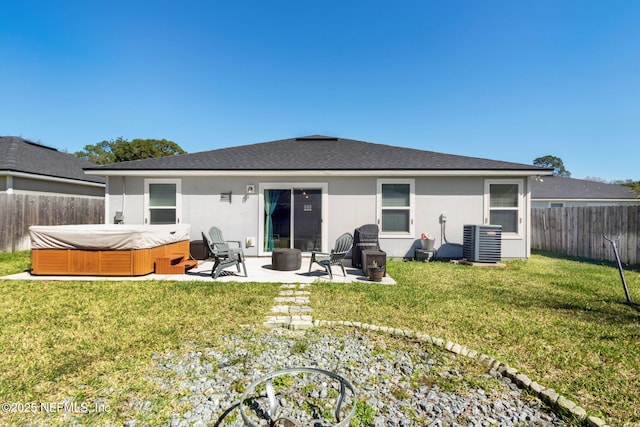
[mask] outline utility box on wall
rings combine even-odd
[[[501,261],[501,237],[502,225],[464,225],[463,236],[463,258],[471,262],[497,263]]]

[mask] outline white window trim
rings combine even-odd
[[[377,206],[376,213],[377,216],[376,221],[380,229],[380,238],[409,238],[414,239],[415,233],[415,179],[377,179],[377,186],[376,202]],[[382,232],[382,213],[383,209],[382,202],[382,188],[383,184],[409,184],[410,188],[409,213],[409,231],[401,233],[393,232]],[[385,207],[384,210],[393,209],[389,207]],[[400,209],[407,209],[405,208],[397,208]]]
[[[181,217],[182,213],[181,190],[181,179],[156,178],[154,179],[145,179],[144,182],[144,224],[150,224],[150,214],[149,185],[152,184],[162,183],[169,184],[176,184],[176,223],[181,223],[182,221]],[[163,206],[163,208],[169,208],[171,207]]]
[[[486,179],[484,182],[484,224],[489,224],[490,213],[491,209],[490,202],[490,185],[495,184],[516,184],[518,187],[517,227],[518,231],[516,233],[512,232],[502,232],[502,240],[511,240],[524,239],[524,223],[525,201],[523,190],[524,188],[524,181],[521,179]],[[513,210],[513,208],[503,208],[507,210]],[[498,210],[501,208],[493,208]]]
[[[293,189],[298,188],[321,189],[321,199],[322,207],[321,216],[322,220],[321,227],[322,239],[321,243],[323,252],[328,252],[328,219],[329,207],[328,186],[328,182],[268,182],[258,184],[258,207],[259,211],[258,218],[258,256],[264,256],[269,255],[273,252],[265,252],[264,245],[264,191],[272,189]]]

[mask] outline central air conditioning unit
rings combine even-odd
[[[471,262],[496,263],[501,261],[501,241],[502,225],[464,225],[463,238],[463,258]]]

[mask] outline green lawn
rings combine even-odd
[[[511,262],[506,269],[481,269],[445,263],[389,262],[388,269],[399,285],[393,286],[368,283],[348,284],[317,284],[312,287],[312,303],[315,319],[358,321],[414,330],[467,346],[509,364],[544,386],[551,387],[613,425],[639,425],[640,417],[640,312],[626,304],[618,272],[613,267],[537,255],[528,260]],[[191,342],[214,345],[219,335],[236,331],[242,324],[261,325],[279,290],[277,284],[243,284],[200,282],[106,282],[0,281],[0,355],[0,402],[58,402],[71,396],[76,402],[93,402],[101,398],[108,399],[110,413],[81,414],[81,424],[121,424],[135,409],[127,405],[134,400],[154,397],[148,421],[151,426],[166,421],[177,404],[158,392],[147,378],[153,364],[150,355],[171,350],[187,351]],[[29,422],[65,425],[68,421],[59,414],[13,414],[0,412],[0,424]],[[23,271],[29,267],[29,253],[0,254],[0,275]],[[640,301],[640,273],[629,271],[625,272],[633,301]]]

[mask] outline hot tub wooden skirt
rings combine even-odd
[[[189,256],[190,241],[186,240],[144,249],[116,250],[47,249],[33,249],[31,255],[31,273],[35,275],[87,275],[110,276],[137,276],[149,274],[155,272],[155,263],[158,258],[176,254],[184,254],[186,260]]]

